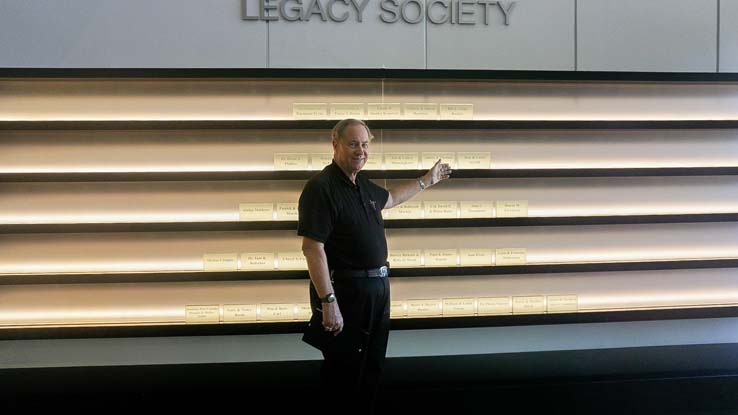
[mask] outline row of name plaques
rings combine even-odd
[[[432,267],[527,265],[527,248],[469,249],[452,249],[432,249],[390,250],[388,256],[392,268]],[[307,270],[307,262],[302,252],[298,251],[287,252],[233,253],[209,253],[203,255],[203,271],[240,271]]]
[[[383,219],[449,219],[472,218],[491,218],[528,217],[528,200],[500,200],[498,201],[408,201],[395,208],[382,210]],[[262,203],[239,203],[239,221],[247,221],[298,220],[298,204],[291,202],[279,202],[273,203],[266,202]]]
[[[330,103],[292,103],[292,110],[293,118],[299,120],[321,120],[350,118],[376,120],[402,119],[413,120],[472,120],[474,116],[474,105],[469,103]]]
[[[392,152],[376,153],[370,151],[369,156],[363,168],[367,170],[407,170],[430,169],[439,159],[456,169],[492,169],[492,163],[491,152]],[[281,171],[321,170],[332,162],[333,153],[274,153],[274,169]]]
[[[533,314],[575,312],[579,310],[578,295],[534,295],[532,296],[518,296],[428,299],[411,299],[400,301],[391,301],[391,318],[399,318],[490,315]],[[290,321],[308,321],[311,316],[310,304],[275,303],[269,304],[229,305],[191,305],[185,307],[185,320],[187,324],[210,323],[236,323]]]

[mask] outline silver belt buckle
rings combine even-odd
[[[387,266],[383,266],[379,268],[380,277],[382,278],[386,278],[388,275],[388,270]]]

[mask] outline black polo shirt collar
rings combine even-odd
[[[342,181],[348,185],[353,188],[359,187],[359,180],[361,172],[358,172],[356,178],[356,184],[353,183],[346,174],[337,164],[334,159],[328,167],[328,171],[332,174],[331,175],[340,177]]]

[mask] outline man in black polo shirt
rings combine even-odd
[[[347,402],[361,410],[372,410],[386,351],[389,332],[390,298],[387,262],[387,247],[381,210],[399,205],[424,189],[448,178],[452,172],[449,165],[438,162],[421,178],[407,181],[388,191],[370,181],[360,172],[369,157],[370,131],[364,122],[354,119],[346,119],[337,123],[331,134],[334,153],[332,163],[307,182],[300,197],[298,235],[303,237],[302,249],[307,261],[311,280],[310,293],[313,317],[303,339],[321,350],[325,358],[321,371],[321,381],[328,403]]]

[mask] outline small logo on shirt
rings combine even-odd
[[[376,210],[376,201],[372,200],[369,201],[369,202],[374,210]]]

